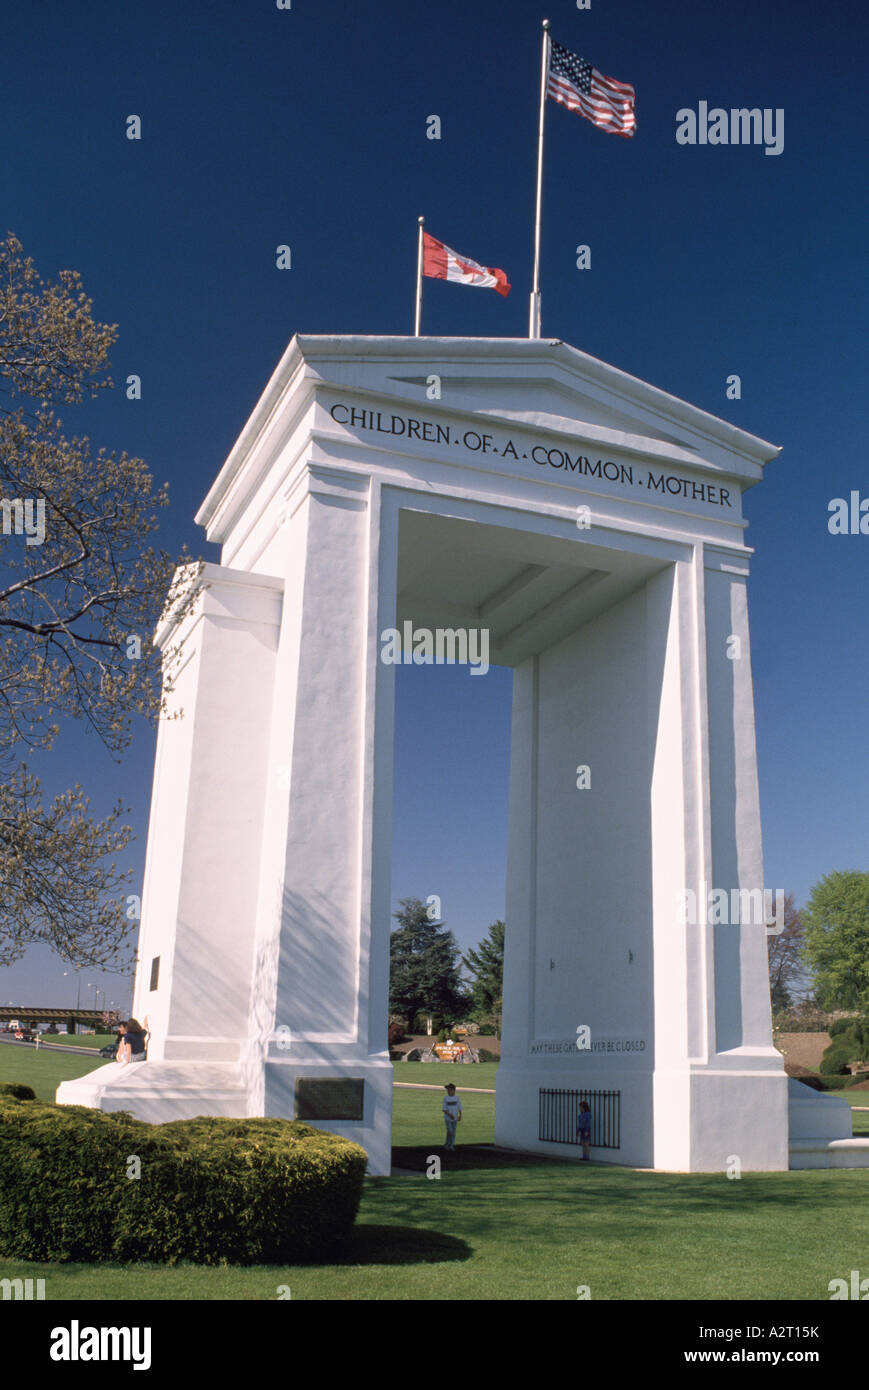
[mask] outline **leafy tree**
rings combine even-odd
[[[120,804],[103,820],[93,820],[82,788],[77,785],[44,805],[39,781],[24,761],[31,751],[51,749],[59,732],[58,719],[84,719],[113,756],[129,744],[135,714],[154,718],[160,710],[161,657],[149,640],[165,602],[177,561],[149,546],[157,509],[168,503],[166,486],[155,493],[144,462],[100,449],[94,457],[87,438],[67,437],[55,410],[58,405],[74,406],[112,385],[103,372],[117,326],[97,323],[76,271],[61,271],[56,283],[44,282],[11,233],[0,245],[0,884],[0,965],[19,959],[30,942],[49,943],[64,959],[82,966],[114,965],[130,929],[119,892],[128,875],[117,872],[113,857],[129,843],[131,828],[118,823],[124,812]]]
[[[829,874],[812,888],[807,908],[801,913],[805,927],[805,958],[813,969],[819,1001],[829,1009],[853,1009],[869,1014],[869,873],[856,871],[840,871]]]
[[[805,933],[800,914],[796,908],[793,894],[787,894],[784,899],[783,922],[782,932],[767,937],[769,975],[772,1007],[775,1014],[793,1008],[797,995],[803,993],[807,985],[803,956]]]
[[[430,919],[426,905],[416,897],[400,900],[400,910],[394,914],[399,924],[392,932],[390,942],[390,1013],[400,1014],[412,1020],[420,1012],[451,1017],[462,1013],[467,1006],[459,971],[459,952],[452,933],[442,922]]]
[[[477,950],[471,950],[462,958],[471,975],[471,987],[473,1006],[478,1021],[492,1018],[498,1037],[500,1033],[503,982],[505,923],[499,919],[490,925],[487,936],[481,941]]]

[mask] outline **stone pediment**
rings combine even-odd
[[[387,337],[346,335],[298,335],[294,336],[196,518],[213,539],[221,540],[278,460],[282,474],[292,466],[313,430],[312,403],[329,406],[331,388],[370,410],[424,413],[434,422],[459,417],[486,421],[485,428],[523,429],[570,441],[619,450],[627,456],[671,463],[734,480],[741,491],[759,481],[765,463],[778,455],[778,447],[558,340]]]
[[[666,431],[649,420],[639,417],[579,390],[571,390],[557,381],[549,379],[534,380],[521,375],[471,378],[442,373],[441,389],[454,407],[502,420],[533,425],[541,429],[568,434],[576,433],[579,425],[583,433],[618,432],[630,436],[651,438],[686,450],[697,448],[681,436]],[[426,377],[393,378],[394,381],[414,387],[417,400],[426,387]],[[480,408],[480,395],[485,395],[488,405]],[[522,402],[521,408],[516,408],[517,400]]]
[[[426,385],[432,375],[439,377],[442,408],[575,433],[582,424],[669,444],[713,460],[723,451],[744,461],[747,480],[758,481],[763,464],[779,453],[778,447],[559,340],[442,338],[335,337],[302,335],[293,340],[310,373],[325,382],[419,404],[427,400]],[[409,357],[421,363],[419,372],[407,370]]]

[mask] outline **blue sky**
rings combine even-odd
[[[527,332],[541,18],[550,17],[554,39],[637,89],[637,136],[621,140],[548,103],[542,260],[543,330],[785,447],[745,502],[755,556],[750,595],[766,881],[805,898],[814,881],[833,869],[868,868],[866,601],[869,537],[829,535],[827,502],[869,485],[866,467],[866,302],[865,55],[869,24],[861,0],[709,3],[596,0],[583,12],[570,0],[446,0],[434,7],[393,0],[293,0],[289,12],[268,1],[71,6],[51,1],[6,6],[0,117],[5,136],[0,231],[13,230],[45,276],[76,267],[101,319],[119,323],[113,379],[140,374],[144,399],[130,403],[120,389],[66,418],[68,429],[143,458],[172,492],[161,544],[218,559],[192,518],[293,332],[404,333],[412,329],[416,218],[459,252],[508,271],[511,296],[427,280],[422,331],[431,335],[520,336]],[[510,674],[399,668],[394,897],[437,893],[462,946],[474,944],[503,910]],[[122,796],[138,834],[128,862],[142,874],[155,733],[144,726],[120,767],[78,727],[39,768],[49,790],[81,780],[100,813]],[[784,149],[676,144],[676,111],[699,105],[784,109]],[[0,1001],[74,1003],[75,987],[47,951],[32,951],[0,979]],[[124,1007],[130,988],[116,975],[82,974]],[[275,247],[292,245],[293,270],[276,270]],[[742,400],[725,400],[725,377],[740,374]],[[142,117],[142,141],[125,139],[127,115]],[[592,269],[576,270],[576,245],[591,245]],[[442,139],[426,139],[428,115],[441,116]]]

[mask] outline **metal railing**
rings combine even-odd
[[[620,1090],[563,1090],[539,1089],[538,1140],[573,1145],[580,1145],[577,1129],[580,1101],[589,1103],[591,1122],[590,1142],[592,1147],[616,1149],[620,1148]]]

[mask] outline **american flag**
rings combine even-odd
[[[602,74],[584,59],[552,41],[546,94],[571,110],[577,111],[607,132],[629,137],[633,135],[636,125],[634,106],[635,92],[632,86]]]

